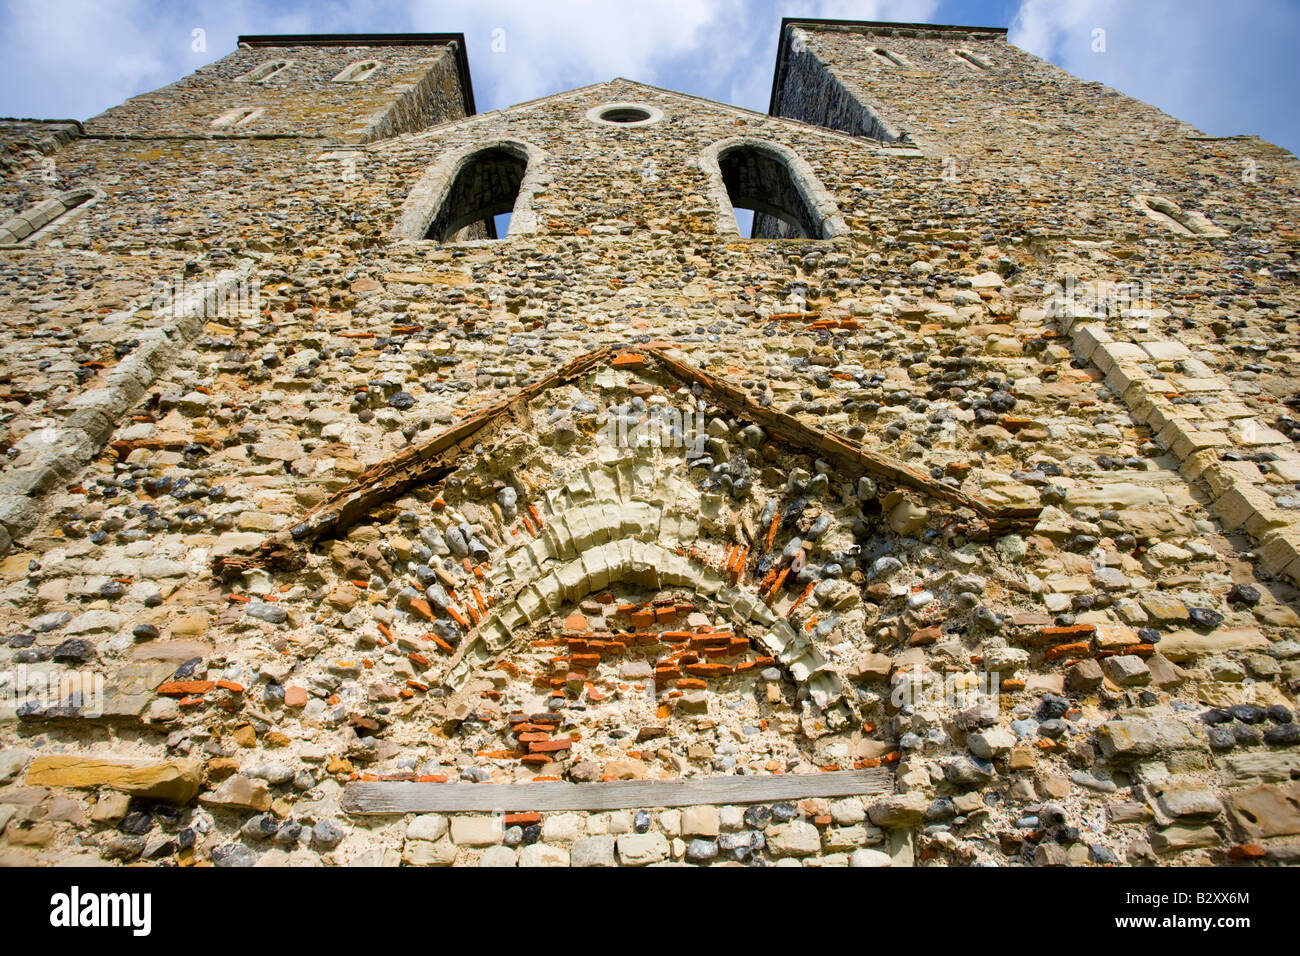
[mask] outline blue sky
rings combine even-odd
[[[1077,74],[1150,102],[1216,136],[1250,132],[1300,152],[1300,112],[1293,104],[1300,81],[1300,5],[1293,0],[874,0],[818,0],[782,3],[768,0],[323,0],[172,0],[0,0],[0,115],[85,119],[134,94],[162,86],[231,51],[240,33],[315,32],[465,32],[478,108],[484,111],[620,75],[741,106],[766,111],[779,21],[785,15],[1009,26],[1012,42]],[[1105,30],[1105,52],[1095,51],[1094,30]],[[204,31],[205,50],[193,50],[195,29]]]

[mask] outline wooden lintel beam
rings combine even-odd
[[[584,783],[545,782],[514,784],[476,784],[396,782],[353,782],[346,785],[342,808],[350,814],[373,815],[438,812],[512,812],[578,810],[588,811],[709,805],[767,803],[819,797],[827,798],[893,792],[893,773],[887,767],[864,770],[831,771],[814,774],[731,775],[694,779],[637,780]]]

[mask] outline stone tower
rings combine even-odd
[[[1251,137],[1218,138],[1008,46],[1003,29],[831,21],[782,21],[769,116],[620,79],[476,116],[463,37],[445,34],[247,37],[221,61],[87,121],[1,120],[0,234],[4,467],[0,474],[0,862],[111,861],[505,865],[1282,863],[1300,855],[1299,452],[1294,448],[1297,164],[1291,154]]]

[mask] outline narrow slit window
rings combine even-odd
[[[212,122],[212,127],[219,129],[231,129],[244,127],[252,124],[264,114],[264,108],[239,107],[228,110],[217,117]]]
[[[333,78],[332,82],[344,82],[357,83],[365,81],[377,71],[380,65],[378,61],[372,60],[364,60],[352,64],[348,66]]]
[[[441,242],[504,238],[503,228],[508,229],[528,165],[527,153],[502,144],[476,151],[461,165],[424,237]]]
[[[61,224],[71,213],[103,195],[96,190],[83,188],[71,190],[46,200],[0,224],[0,245],[12,245],[34,241],[44,231],[51,230]]]
[[[1225,236],[1227,232],[1213,223],[1204,213],[1184,209],[1176,203],[1162,196],[1140,196],[1136,197],[1139,207],[1149,219],[1180,235],[1205,236]]]
[[[992,64],[988,61],[969,52],[964,50],[953,50],[953,55],[978,71],[987,71],[992,69]]]
[[[897,54],[884,48],[875,48],[873,52],[880,58],[893,66],[902,67],[906,67],[909,65]]]
[[[263,64],[246,74],[237,78],[237,81],[258,84],[267,82],[280,74],[288,68],[290,61],[286,60],[275,60]]]

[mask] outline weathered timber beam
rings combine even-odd
[[[397,782],[354,782],[346,785],[342,805],[348,814],[367,815],[444,812],[508,812],[578,810],[590,811],[703,805],[762,803],[821,797],[834,797],[893,792],[893,773],[885,767],[865,770],[833,771],[814,774],[730,775],[696,779],[638,780],[577,784],[558,782],[511,784],[465,784]]]
[[[377,506],[421,482],[441,480],[484,437],[483,432],[500,425],[502,418],[546,391],[576,379],[613,358],[617,348],[609,345],[579,356],[543,378],[478,411],[420,445],[410,447],[367,470],[360,478],[310,510],[288,529],[268,538],[252,556],[226,555],[213,560],[216,575],[270,565],[294,566],[305,547],[321,536],[338,534]],[[778,441],[822,457],[847,474],[870,474],[886,482],[916,490],[975,512],[1000,533],[1035,520],[1042,509],[1036,506],[1000,508],[915,470],[898,461],[870,451],[823,430],[805,424],[790,415],[764,408],[735,386],[711,376],[698,367],[671,358],[661,343],[625,349],[628,358],[648,356],[658,368],[679,381],[700,385],[710,398],[736,415],[759,424]]]
[[[547,390],[574,380],[607,360],[613,352],[613,347],[605,347],[582,355],[539,380],[478,411],[419,445],[411,447],[371,467],[355,481],[308,511],[287,530],[269,537],[249,556],[229,555],[216,558],[213,563],[214,574],[270,565],[294,565],[294,557],[319,537],[338,534],[380,504],[397,496],[417,483],[439,480],[455,468],[462,455],[471,453],[473,444],[481,440],[483,431],[499,423],[502,418]]]
[[[825,457],[838,468],[849,473],[866,472],[891,483],[922,491],[932,496],[972,510],[982,517],[1006,522],[1037,517],[1041,510],[1038,506],[999,508],[984,500],[938,481],[895,460],[866,450],[827,432],[805,424],[788,415],[763,407],[735,386],[714,378],[695,366],[672,359],[660,347],[646,346],[641,350],[651,356],[667,372],[681,381],[700,384],[711,397],[736,415],[750,419],[763,427],[778,440]]]

